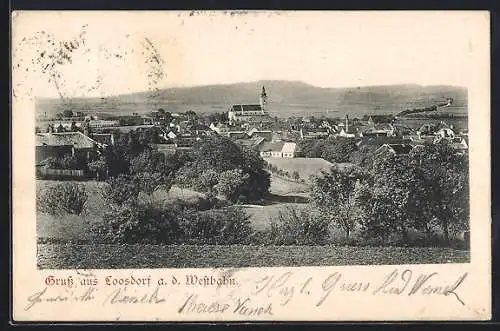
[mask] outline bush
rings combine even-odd
[[[203,211],[188,211],[182,214],[180,218],[180,225],[183,230],[184,236],[187,243],[198,244],[222,244],[224,245],[248,243],[250,237],[253,232],[248,216],[241,210],[233,208],[227,208],[218,210],[215,209]]]
[[[123,205],[126,201],[137,200],[140,191],[140,187],[138,182],[132,180],[129,176],[125,175],[120,175],[117,177],[112,178],[107,181],[109,185],[102,189],[102,194],[105,200],[112,204],[115,204],[119,206]]]
[[[280,211],[277,218],[277,221],[273,221],[270,228],[267,232],[267,243],[277,245],[320,245],[324,244],[328,241],[329,233],[329,221],[314,213],[308,210],[297,211],[297,209],[292,207],[285,212]]]
[[[176,213],[171,210],[163,210],[154,206],[135,203],[131,203],[118,206],[112,206],[111,211],[107,212],[103,215],[103,219],[102,226],[96,229],[99,234],[111,242],[130,243],[128,244],[138,243],[153,244],[164,243],[166,244],[175,243],[182,240],[182,231],[179,226]]]
[[[47,189],[46,193],[37,195],[37,210],[53,215],[58,215],[65,212],[72,214],[79,215],[84,211],[88,196],[84,185],[72,183],[60,183]]]

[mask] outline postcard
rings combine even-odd
[[[12,13],[12,311],[14,322],[213,321],[365,321],[486,320],[491,319],[490,66],[489,12],[476,11],[18,11]]]

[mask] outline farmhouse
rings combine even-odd
[[[260,148],[260,155],[263,157],[291,158],[295,157],[296,149],[296,144],[289,142],[277,141],[275,142],[267,142],[263,144]]]
[[[98,143],[94,140],[80,132],[74,132],[54,133],[48,132],[50,133],[38,134],[36,136],[36,142],[35,146],[36,162],[41,161],[50,157],[61,157],[69,154],[81,159],[88,161],[97,150]]]

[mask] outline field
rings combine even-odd
[[[429,263],[455,263],[469,261],[469,252],[445,248],[362,247],[331,246],[241,246],[143,245],[98,244],[92,241],[91,227],[99,222],[106,207],[100,192],[105,183],[88,181],[83,183],[89,194],[86,214],[80,216],[68,215],[57,217],[41,213],[37,213],[38,261],[38,268],[80,268],[84,269],[95,268],[134,268],[155,267],[159,268],[206,267],[240,267],[285,266],[348,265]],[[276,217],[280,211],[290,207],[305,208],[309,193],[308,186],[272,176],[271,199],[263,205],[240,205],[248,214],[255,229],[264,231]],[[202,195],[193,191],[174,187],[168,192],[159,192],[157,199],[181,199],[188,200]],[[37,194],[58,182],[37,180]]]
[[[321,158],[275,158],[271,157],[266,159],[266,161],[271,164],[282,170],[287,171],[291,174],[295,171],[299,173],[301,179],[309,180],[311,175],[318,175],[323,170],[327,170],[331,168],[333,164]]]
[[[417,263],[462,263],[469,260],[469,252],[443,248],[366,247],[320,246],[205,246],[179,245],[135,245],[91,244],[87,245],[69,244],[65,245],[43,244],[38,244],[38,268],[44,269],[49,268],[60,269],[139,268],[186,268],[251,267],[292,266],[316,266],[327,265],[331,266],[352,265],[408,264]]]

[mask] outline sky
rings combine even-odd
[[[246,14],[221,12],[18,12],[14,14],[12,26],[12,44],[13,88],[16,96],[59,97],[99,97],[171,87],[246,82],[261,80],[296,80],[322,87],[348,87],[391,84],[452,85],[466,86],[474,72],[474,50],[484,46],[484,35],[489,33],[489,15],[484,12],[278,12],[250,12]],[[79,41],[79,46],[71,54],[71,62],[63,62],[42,73],[42,69],[51,63],[47,54],[57,54],[59,41]]]

